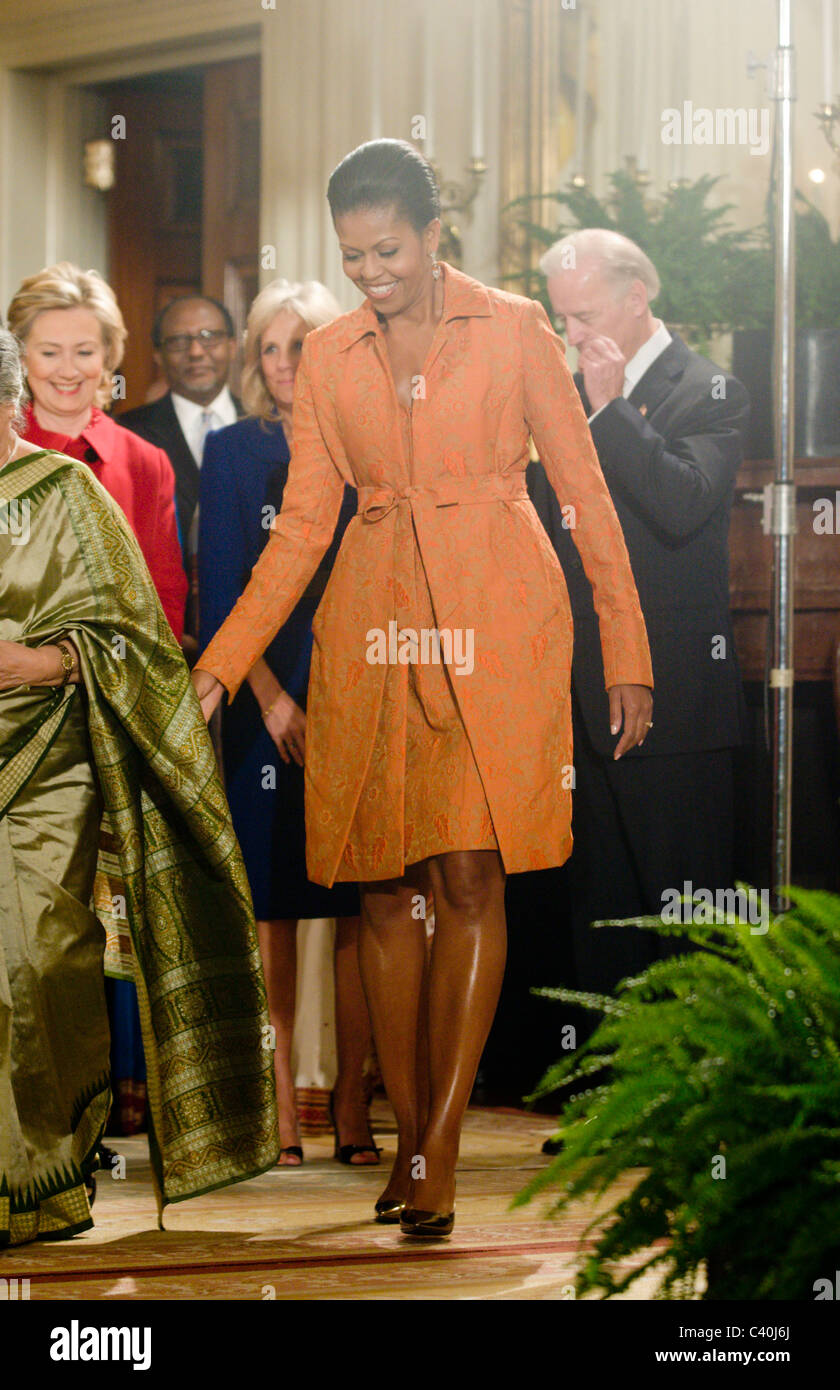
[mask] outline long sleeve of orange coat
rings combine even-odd
[[[307,337],[296,376],[294,404],[294,441],[281,510],[271,524],[271,535],[244,592],[229,617],[196,664],[222,681],[232,699],[246,676],[295,607],[314,574],[335,533],[344,492],[344,481],[335,460],[342,455],[341,443],[328,419],[320,419],[312,389],[309,360],[312,345]]]
[[[522,341],[525,414],[542,464],[560,503],[567,511],[571,533],[592,588],[599,623],[607,688],[622,683],[654,686],[646,630],[621,529],[603,476],[584,411],[567,363],[563,343],[552,328],[542,306],[535,300],[523,316]]]

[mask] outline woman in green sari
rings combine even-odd
[[[0,1246],[67,1237],[90,1227],[90,1176],[110,1105],[108,1028],[103,983],[107,917],[113,974],[131,969],[138,986],[149,1080],[150,1148],[158,1207],[261,1173],[278,1160],[278,1135],[268,1016],[247,881],[205,726],[183,657],[163,616],[143,558],[123,515],[85,465],[18,440],[14,427],[23,390],[16,340],[0,330]]]

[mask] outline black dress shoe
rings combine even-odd
[[[455,1212],[444,1214],[405,1207],[400,1215],[400,1229],[403,1234],[416,1237],[444,1237],[450,1235],[454,1226]]]

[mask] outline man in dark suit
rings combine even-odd
[[[583,230],[559,241],[543,259],[552,306],[563,321],[568,342],[579,350],[578,385],[605,478],[623,529],[649,636],[654,676],[653,722],[644,744],[615,762],[598,629],[591,591],[573,544],[574,514],[559,505],[539,465],[530,465],[530,493],[563,566],[574,619],[573,704],[575,789],[573,801],[575,846],[570,864],[576,983],[582,989],[610,993],[620,979],[637,972],[659,956],[686,949],[682,940],[635,928],[590,928],[592,920],[658,915],[677,893],[731,886],[733,826],[733,749],[743,738],[743,696],[729,612],[728,533],[735,475],[750,404],[741,384],[685,345],[651,314],[649,303],[660,290],[655,268],[640,249],[616,232]]]
[[[204,442],[209,431],[232,424],[243,414],[241,404],[230,392],[227,381],[236,350],[233,322],[226,307],[210,297],[192,296],[172,299],[158,315],[153,328],[154,354],[170,388],[158,401],[123,412],[118,422],[165,451],[175,472],[177,514],[185,567],[192,581],[185,625],[186,639],[197,637],[195,581],[197,538],[197,509]]]

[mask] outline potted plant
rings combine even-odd
[[[798,208],[795,229],[796,280],[795,287],[795,453],[803,457],[835,457],[840,452],[840,241],[833,239],[826,217],[802,195],[797,193]],[[772,373],[774,296],[768,295],[759,323],[740,323],[733,337],[733,372],[746,385],[752,405],[748,452],[752,458],[767,458],[773,455],[773,430]],[[765,238],[767,264],[772,265],[772,228],[768,227]]]
[[[793,909],[772,921],[764,935],[749,925],[666,925],[657,917],[642,924],[658,932],[679,933],[704,948],[657,963],[623,986],[614,1000],[561,989],[536,991],[553,998],[601,1010],[606,1018],[576,1054],[550,1068],[531,1100],[573,1083],[586,1085],[608,1066],[610,1080],[573,1096],[560,1115],[564,1149],[514,1200],[517,1206],[548,1190],[561,1190],[553,1210],[560,1212],[585,1195],[607,1193],[627,1169],[642,1169],[636,1187],[589,1223],[584,1236],[598,1230],[595,1246],[577,1274],[577,1294],[595,1291],[605,1298],[623,1292],[642,1274],[655,1269],[664,1274],[658,1297],[693,1297],[704,1272],[707,1299],[808,1299],[833,1296],[840,1269],[840,898],[824,892],[791,890]],[[647,1252],[629,1273],[619,1274],[616,1263]]]
[[[719,180],[709,175],[671,188],[661,198],[651,199],[628,171],[610,175],[611,192],[603,200],[578,187],[516,199],[503,210],[515,230],[517,268],[504,277],[541,301],[551,314],[544,277],[533,265],[533,255],[578,226],[606,227],[628,236],[647,252],[659,272],[662,288],[655,304],[656,314],[701,352],[708,352],[712,337],[733,334],[732,372],[746,385],[752,406],[746,453],[749,458],[773,457],[772,353],[775,296],[772,214],[765,225],[742,231],[729,226],[733,205],[708,206],[709,197]],[[795,452],[802,457],[838,456],[840,449],[840,241],[833,239],[826,217],[803,195],[797,194],[796,249]],[[537,205],[555,204],[562,212],[553,229],[530,219],[527,213]]]
[[[544,277],[532,264],[534,247],[541,251],[577,227],[605,227],[628,236],[651,257],[663,286],[656,302],[656,314],[701,351],[707,348],[711,337],[731,331],[737,326],[761,328],[773,290],[772,267],[763,230],[740,231],[728,225],[732,205],[709,206],[709,197],[719,180],[709,176],[670,188],[661,199],[649,199],[631,174],[623,170],[610,175],[611,192],[603,201],[586,189],[574,188],[516,199],[504,211],[515,225],[519,265],[504,279],[519,282],[525,293],[540,299],[551,314]],[[557,205],[562,213],[553,229],[534,221],[527,215],[536,203]]]

